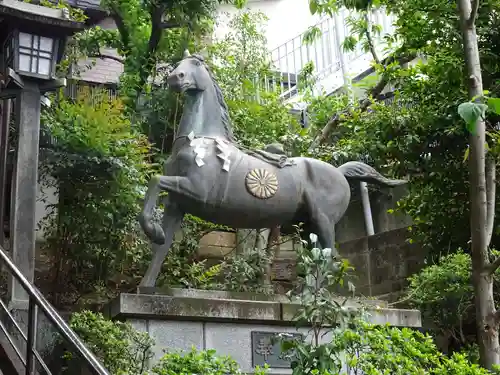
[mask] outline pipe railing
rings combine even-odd
[[[110,375],[106,369],[97,358],[86,346],[73,330],[69,326],[55,309],[46,299],[36,287],[26,278],[16,266],[10,257],[2,247],[0,247],[0,259],[9,273],[27,293],[29,299],[28,310],[27,336],[14,317],[7,305],[0,298],[0,307],[12,325],[26,343],[26,351],[25,356],[15,342],[16,340],[11,333],[4,322],[0,320],[0,329],[9,343],[25,369],[25,375],[32,375],[39,374],[36,364],[38,363],[46,375],[57,375],[52,373],[36,348],[37,343],[38,323],[38,312],[41,311],[47,318],[64,340],[73,349],[73,354],[77,354],[85,363],[93,375]]]

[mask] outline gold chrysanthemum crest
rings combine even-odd
[[[275,195],[278,189],[278,181],[277,176],[273,173],[265,169],[252,169],[246,176],[245,181],[247,189],[249,193],[260,199],[266,199],[270,198]]]

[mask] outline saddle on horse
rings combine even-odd
[[[249,150],[248,154],[258,158],[276,167],[282,168],[296,164],[293,161],[289,159],[285,152],[282,144],[278,143],[271,143],[273,144],[266,145],[263,150]]]

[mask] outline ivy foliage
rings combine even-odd
[[[53,277],[54,293],[75,291],[77,299],[83,293],[91,293],[96,283],[106,286],[120,286],[122,282],[130,284],[144,271],[144,261],[149,257],[149,247],[139,232],[136,219],[144,192],[141,187],[146,186],[151,167],[147,160],[150,148],[146,138],[134,130],[123,111],[123,103],[117,99],[110,99],[105,92],[97,90],[83,92],[75,101],[61,97],[56,106],[44,111],[41,117],[44,127],[53,140],[41,160],[42,178],[46,186],[50,186],[57,192],[59,203],[49,206],[51,211],[43,223],[45,241],[44,247],[53,258]]]

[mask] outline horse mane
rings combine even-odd
[[[202,63],[205,68],[209,74],[213,84],[215,90],[217,101],[220,106],[221,110],[221,118],[225,129],[226,135],[230,141],[235,141],[235,138],[232,129],[231,119],[229,113],[229,109],[225,100],[221,89],[214,75],[202,55],[196,54],[192,54],[190,57],[194,58]]]

